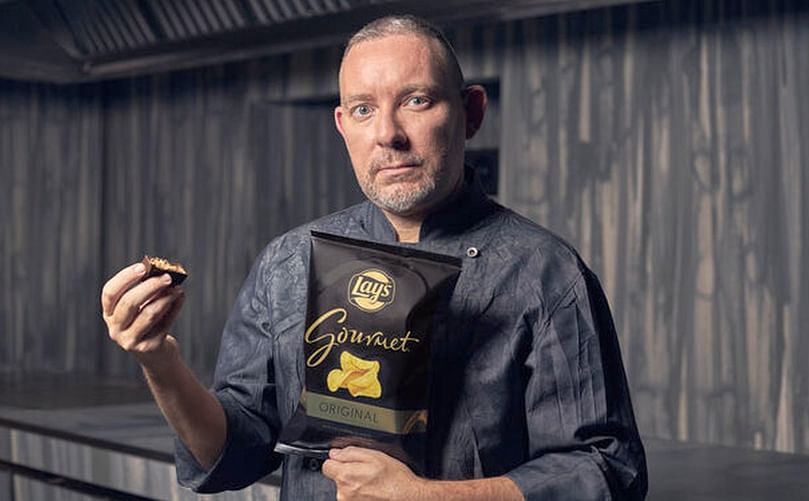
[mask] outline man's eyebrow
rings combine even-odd
[[[411,84],[401,88],[398,94],[402,96],[416,92],[426,93],[435,96],[439,96],[444,94],[444,90],[439,86],[427,84]],[[346,106],[352,103],[361,102],[373,101],[374,97],[370,94],[354,94],[348,96],[340,102],[341,106]]]
[[[340,104],[343,106],[350,103],[358,102],[369,101],[373,99],[370,94],[356,94],[347,96],[345,99],[342,99]]]
[[[408,85],[402,88],[400,92],[401,95],[409,94],[415,92],[420,92],[427,93],[433,95],[437,95],[441,94],[441,88],[438,86],[426,84],[411,84],[413,85]]]

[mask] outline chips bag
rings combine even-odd
[[[281,433],[275,451],[325,458],[330,448],[357,445],[381,450],[409,465],[416,472],[423,471],[429,395],[430,341],[437,309],[445,306],[460,270],[460,259],[413,249],[351,239],[312,231],[306,327],[302,340],[305,365],[305,383],[298,408]]]

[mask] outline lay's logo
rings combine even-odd
[[[378,269],[367,269],[353,276],[349,282],[348,291],[349,302],[364,311],[373,313],[380,310],[385,306],[393,301],[395,293],[395,284],[392,278],[383,271]]]

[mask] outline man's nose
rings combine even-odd
[[[381,146],[397,149],[406,149],[408,146],[408,138],[400,119],[395,111],[387,111],[379,114],[376,123],[376,127],[377,143]]]

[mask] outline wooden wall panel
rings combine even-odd
[[[616,316],[642,431],[657,436],[795,451],[808,451],[809,411],[806,327],[808,222],[809,107],[802,95],[809,86],[809,66],[803,48],[809,47],[809,14],[785,2],[673,2],[512,23],[508,28],[503,76],[503,201],[573,241],[602,278]]]
[[[96,357],[101,325],[96,291],[100,285],[101,181],[101,98],[96,85],[65,88],[0,81],[0,243],[0,372],[9,373],[23,370],[55,372],[66,371],[96,371]]]

